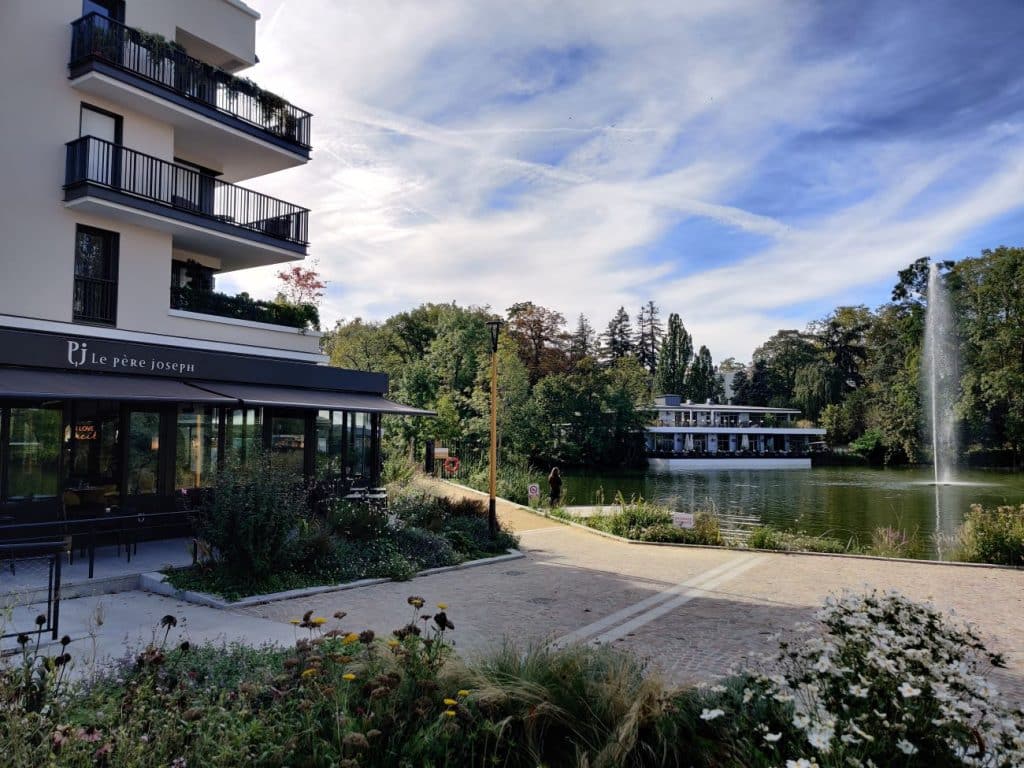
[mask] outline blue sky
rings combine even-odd
[[[570,320],[583,311],[599,329],[621,303],[632,313],[649,298],[681,316],[698,344],[708,344],[715,358],[749,359],[752,349],[778,328],[802,327],[840,303],[879,304],[887,299],[897,271],[918,257],[963,258],[989,246],[1024,244],[1024,69],[1019,62],[1019,41],[1024,39],[1024,2],[689,0],[502,2],[463,0],[344,2],[324,0],[250,0],[263,17],[256,29],[261,64],[246,74],[314,114],[312,163],[248,183],[311,209],[312,252],[330,283],[323,313],[327,319],[378,319],[425,301],[454,301],[503,309],[526,298],[559,310]],[[221,285],[272,295],[273,269],[226,276]]]

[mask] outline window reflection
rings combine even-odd
[[[217,464],[219,439],[220,411],[213,406],[180,406],[177,418],[177,430],[175,472],[175,488],[200,488],[210,486]]]
[[[11,408],[10,413],[10,437],[7,452],[8,489],[7,496],[12,499],[29,499],[52,498],[58,494],[59,478],[58,473],[62,415],[60,410],[49,408]]]
[[[131,412],[129,419],[127,494],[131,496],[157,494],[158,488],[160,440],[160,414],[156,412]]]

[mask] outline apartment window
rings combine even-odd
[[[111,325],[116,325],[118,246],[118,233],[81,226],[77,227],[76,238],[74,292],[73,301],[73,319],[77,322]]]

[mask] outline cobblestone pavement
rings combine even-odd
[[[773,635],[809,618],[827,595],[845,588],[895,588],[917,599],[931,598],[938,607],[976,624],[993,649],[1005,653],[1010,667],[993,677],[1010,698],[1024,703],[1024,571],[712,549],[639,546],[615,541],[545,519],[510,505],[499,503],[499,516],[519,532],[524,559],[394,583],[249,608],[244,613],[283,623],[311,608],[328,617],[337,610],[347,611],[344,627],[388,632],[408,621],[411,615],[406,596],[418,593],[431,603],[444,602],[456,626],[455,639],[461,650],[473,653],[499,642],[506,636],[520,641],[543,642],[558,640],[611,643],[640,654],[674,683],[715,679],[733,666],[774,648]]]

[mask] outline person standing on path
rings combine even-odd
[[[550,491],[550,506],[553,508],[559,505],[561,497],[562,479],[558,467],[554,467],[549,475],[548,480]]]

